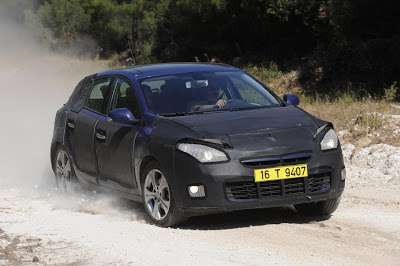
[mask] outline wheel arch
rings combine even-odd
[[[62,145],[61,142],[57,141],[56,141],[52,143],[51,146],[50,154],[51,164],[53,172],[55,171],[54,159],[57,149]]]
[[[140,194],[142,194],[142,186],[143,180],[142,176],[144,171],[149,164],[153,162],[158,162],[156,158],[152,155],[146,155],[142,160],[140,164],[140,165],[138,173],[138,182]]]

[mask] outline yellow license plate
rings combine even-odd
[[[254,170],[255,182],[262,182],[276,180],[286,179],[293,178],[304,177],[308,176],[308,169],[306,164],[298,164],[300,165],[286,166],[279,167],[264,169],[256,169]]]

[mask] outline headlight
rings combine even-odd
[[[321,142],[321,150],[326,150],[333,149],[337,148],[338,144],[338,138],[334,130],[332,129],[330,129],[325,135],[322,141]]]
[[[192,156],[198,160],[203,163],[214,162],[220,162],[227,161],[228,159],[224,152],[218,150],[205,145],[197,144],[185,143],[181,143],[176,147],[180,150]]]

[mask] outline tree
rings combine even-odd
[[[79,33],[87,32],[90,26],[90,16],[88,15],[80,4],[79,0],[51,0],[46,2],[41,6],[40,6],[36,14],[44,28],[50,29],[54,38],[64,38],[75,35]]]

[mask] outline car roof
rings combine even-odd
[[[182,73],[204,71],[234,71],[239,69],[232,66],[224,64],[206,63],[167,63],[163,64],[141,65],[119,69],[112,70],[108,70],[103,72],[98,73],[97,76],[109,75],[114,74],[120,74],[125,75],[129,73],[133,75],[137,78],[140,78],[154,76],[170,74]]]

